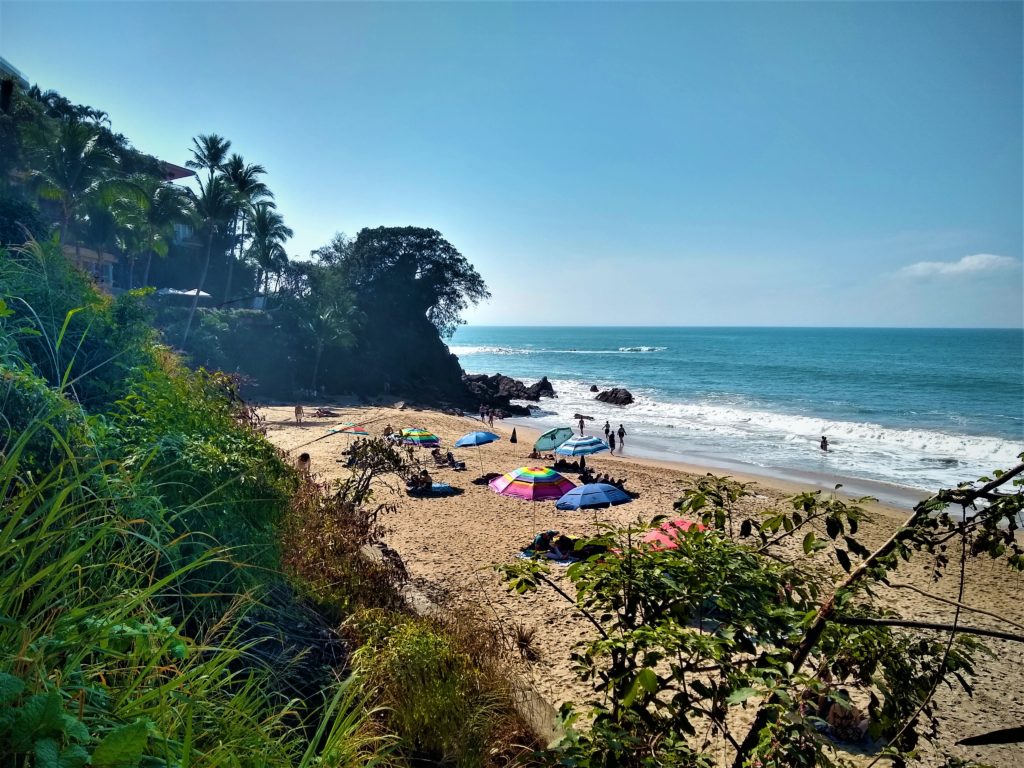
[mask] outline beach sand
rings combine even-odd
[[[630,458],[628,436],[624,456],[601,454],[586,459],[596,472],[626,478],[627,488],[642,494],[635,502],[599,511],[558,512],[552,503],[534,503],[498,495],[485,486],[469,482],[484,472],[503,472],[533,463],[527,458],[537,433],[517,425],[518,444],[508,442],[513,426],[496,422],[493,431],[504,439],[478,448],[454,450],[470,470],[430,469],[435,481],[445,481],[465,491],[461,496],[415,500],[394,487],[380,486],[377,501],[395,501],[399,510],[386,518],[387,541],[402,557],[416,586],[427,594],[476,603],[507,629],[519,623],[535,631],[533,644],[540,654],[539,662],[519,664],[519,672],[556,708],[565,701],[586,702],[592,693],[571,671],[570,655],[577,642],[590,638],[593,628],[566,601],[547,588],[526,597],[508,593],[492,566],[512,561],[538,531],[552,529],[573,535],[593,534],[596,520],[624,524],[659,514],[672,514],[672,504],[701,468]],[[989,639],[992,656],[979,656],[973,696],[941,686],[938,693],[941,741],[951,754],[1005,768],[1024,767],[1024,745],[954,747],[957,740],[999,728],[1024,726],[1024,644]],[[269,439],[296,458],[302,450],[311,454],[313,472],[327,478],[344,477],[346,472],[337,460],[351,438],[338,434],[327,436],[327,429],[345,421],[362,425],[373,435],[380,435],[387,423],[396,428],[423,427],[440,436],[444,450],[467,432],[488,428],[476,418],[453,416],[430,410],[338,406],[339,418],[308,419],[297,426],[291,406],[263,408]],[[1005,622],[1024,626],[1024,577],[984,560],[969,562],[964,603],[989,611],[1002,620],[978,613],[962,613],[961,624],[1005,631],[1019,631]],[[883,588],[878,597],[905,619],[951,623],[956,608],[907,588]],[[950,600],[957,596],[955,573],[933,583],[931,562],[919,555],[899,570],[892,580]],[[779,507],[784,498],[807,487],[728,473],[735,479],[752,482],[755,495],[744,500],[745,511],[760,512]],[[859,537],[870,548],[881,544],[911,511],[871,504],[871,521],[863,525]],[[571,592],[571,585],[555,565],[555,579]],[[602,424],[592,423],[588,433],[600,435]],[[937,755],[930,755],[927,764],[940,765]],[[418,450],[416,454],[430,462],[428,451]]]

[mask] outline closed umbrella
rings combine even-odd
[[[604,451],[609,450],[609,446],[597,437],[589,436],[573,437],[565,441],[554,450],[555,454],[570,456],[589,455]]]

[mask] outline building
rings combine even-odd
[[[102,251],[98,252],[83,246],[70,245],[66,244],[63,248],[63,253],[68,260],[94,278],[98,286],[108,292],[112,292],[114,283],[113,274],[114,266],[118,261],[118,256]]]

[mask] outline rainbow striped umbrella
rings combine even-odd
[[[368,436],[369,434],[362,426],[351,424],[343,424],[339,432],[346,434],[361,436]]]
[[[402,441],[407,445],[416,445],[422,447],[433,447],[439,445],[440,440],[437,436],[423,429],[415,428],[402,430]]]
[[[558,499],[575,487],[574,483],[553,470],[545,467],[520,467],[490,481],[489,486],[494,491],[503,495],[536,501]]]

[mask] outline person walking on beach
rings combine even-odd
[[[826,436],[822,436],[820,443],[820,449],[825,452],[828,452],[829,448],[828,445],[828,441]]]
[[[611,430],[609,421],[606,420],[606,422],[604,426],[604,431],[603,429],[606,439],[606,443],[607,441]]]
[[[581,438],[584,434],[584,430],[585,422],[582,416],[579,420],[578,424],[580,432],[580,433]]]
[[[624,446],[624,439],[626,435],[626,432],[622,424],[620,424],[617,433],[619,439],[620,449],[620,453]]]
[[[493,429],[494,425],[494,410],[489,408],[488,413],[488,422],[491,429]]]
[[[487,407],[485,404],[481,404],[479,410],[481,423],[486,421]]]
[[[616,445],[616,438],[614,432],[610,432],[608,436],[608,442],[611,454],[614,454],[615,449]]]

